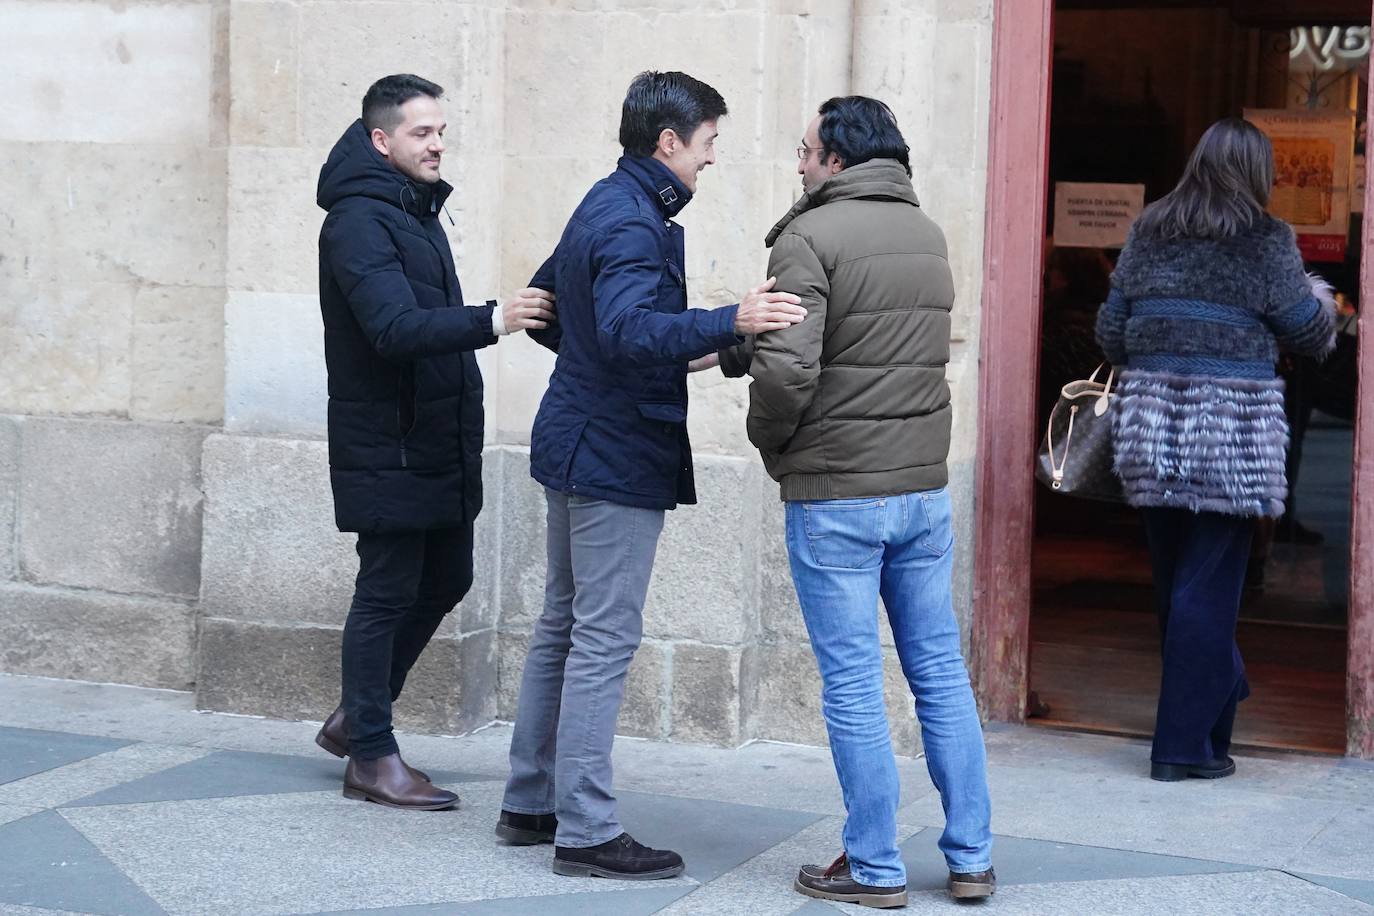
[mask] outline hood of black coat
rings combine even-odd
[[[437,213],[453,189],[447,182],[440,181],[430,185],[412,181],[397,170],[374,147],[360,118],[346,130],[333,147],[320,173],[317,189],[317,204],[327,211],[348,197],[367,197],[387,203],[417,217]]]

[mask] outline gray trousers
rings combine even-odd
[[[555,843],[564,847],[587,847],[601,844],[621,834],[612,787],[611,752],[628,666],[641,641],[643,608],[664,518],[663,510],[643,509],[546,489],[548,566],[544,610],[534,627],[525,664],[510,754],[511,771],[502,808],[521,814],[556,814],[559,824]]]

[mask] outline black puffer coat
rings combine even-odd
[[[328,427],[331,474],[337,525],[343,531],[376,532],[454,527],[473,522],[481,507],[481,456],[483,432],[482,379],[472,351],[496,341],[490,330],[494,304],[465,307],[449,244],[438,217],[452,186],[442,182],[428,186],[408,180],[375,150],[361,121],[356,121],[337,142],[320,174],[316,202],[328,212],[319,237],[320,293],[328,374]]]

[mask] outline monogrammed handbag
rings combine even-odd
[[[1112,417],[1111,412],[1115,370],[1111,367],[1104,383],[1097,380],[1105,364],[1098,367],[1088,379],[1071,382],[1062,388],[1060,398],[1051,413],[1045,438],[1039,451],[1036,468],[1036,478],[1057,492],[1082,498],[1106,501],[1122,501],[1122,487],[1113,469]]]

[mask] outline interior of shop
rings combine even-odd
[[[1106,184],[1149,203],[1171,190],[1201,133],[1218,118],[1243,115],[1258,124],[1302,121],[1293,137],[1275,127],[1276,185],[1271,211],[1295,224],[1310,269],[1336,286],[1342,306],[1337,352],[1325,363],[1285,356],[1281,364],[1292,436],[1288,515],[1257,526],[1238,635],[1253,690],[1237,718],[1236,741],[1243,746],[1337,754],[1345,749],[1345,676],[1355,395],[1355,316],[1358,306],[1371,3],[1262,0],[1255,2],[1060,0],[1056,6],[1039,398],[1042,429],[1064,383],[1087,377],[1102,360],[1092,330],[1120,244],[1102,222],[1096,235],[1053,204],[1072,184]],[[1138,517],[1128,506],[1077,499],[1037,486],[1028,720],[1030,724],[1141,736],[1152,734],[1159,675],[1158,637],[1147,550]]]

